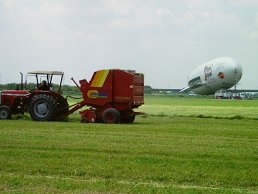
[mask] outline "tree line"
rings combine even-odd
[[[0,91],[3,90],[20,90],[21,88],[21,84],[13,83],[10,83],[6,84],[0,84]],[[62,85],[62,90],[63,92],[72,93],[80,93],[79,88],[78,90],[77,86],[64,85]],[[24,84],[23,87],[24,90],[32,90],[37,88],[37,85],[33,83],[27,83],[29,84]],[[57,84],[52,84],[52,86],[53,90],[57,90],[59,87],[59,85]]]
[[[21,84],[13,83],[10,83],[6,84],[0,84],[0,91],[5,90],[17,90],[21,89]],[[72,94],[80,94],[80,92],[77,86],[63,85],[62,86],[62,92]],[[27,90],[31,90],[36,89],[37,85],[33,83],[23,84],[23,89]],[[144,86],[144,93],[147,94],[151,94],[153,90],[150,86]],[[57,90],[59,87],[59,85],[57,84],[52,84],[52,86],[53,90]]]

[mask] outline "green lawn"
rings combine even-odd
[[[97,124],[81,124],[78,113],[74,113],[68,122],[35,122],[27,118],[4,121],[0,121],[0,191],[4,193],[258,193],[258,121],[256,116],[258,112],[258,101],[235,101],[177,97],[156,97],[146,96],[144,105],[138,110],[147,112],[146,116],[136,118],[135,124],[119,124],[115,125]],[[236,119],[235,115],[241,115],[240,119]],[[253,114],[248,113],[252,108]]]

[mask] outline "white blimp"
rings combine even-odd
[[[242,66],[236,59],[229,57],[219,57],[221,58],[216,58],[205,63],[199,66],[195,69],[193,71],[189,76],[188,87],[185,88],[181,90],[181,92],[190,90],[197,94],[202,95],[208,95],[213,94],[217,91],[223,89],[228,89],[232,87],[237,84],[240,80],[242,76]]]

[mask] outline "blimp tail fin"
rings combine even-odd
[[[182,92],[187,92],[194,89],[204,86],[206,83],[204,82],[200,82],[202,83],[194,84],[193,86],[189,86],[184,88],[181,90],[179,91]]]
[[[186,87],[181,90],[178,92],[186,92],[191,90],[191,88],[190,87]]]

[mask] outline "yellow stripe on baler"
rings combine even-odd
[[[95,75],[91,84],[91,87],[102,87],[107,77],[108,76],[109,70],[99,70],[101,71],[97,71],[96,75]]]

